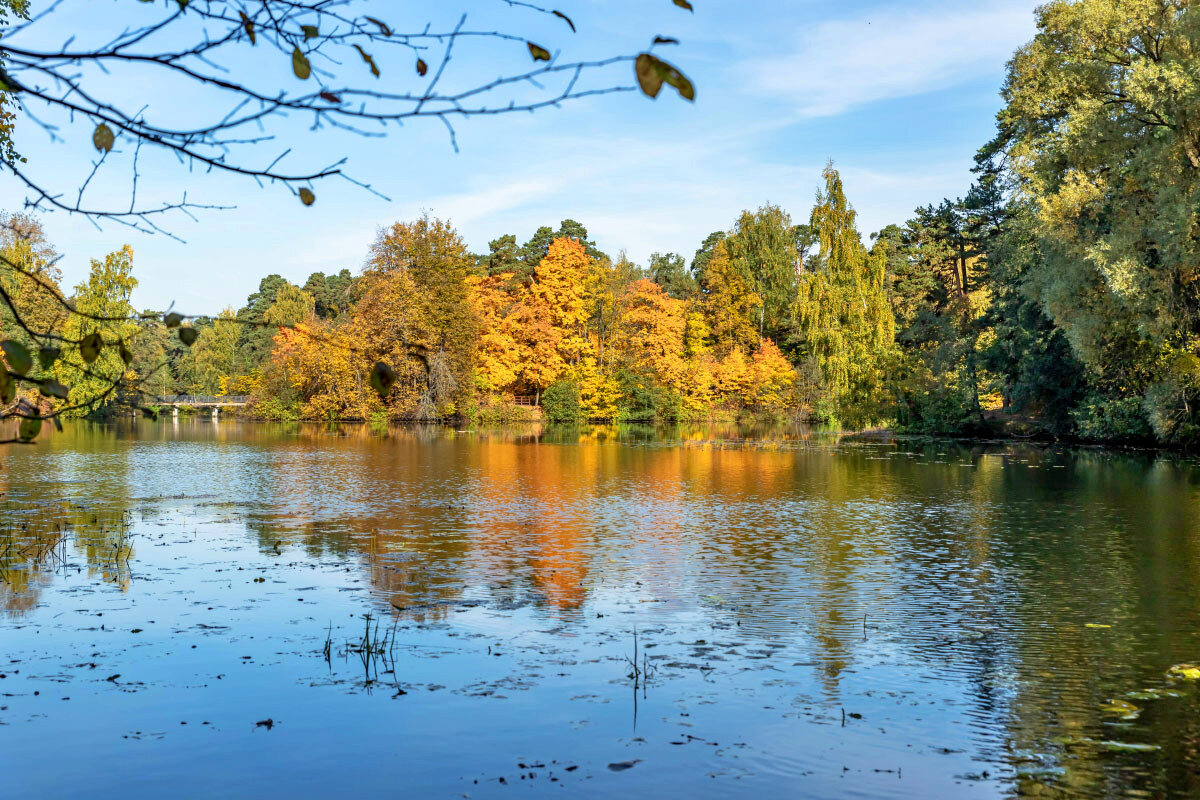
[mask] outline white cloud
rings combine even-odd
[[[756,92],[775,97],[785,96],[796,102],[801,116],[830,116],[877,100],[911,96],[954,86],[977,78],[997,74],[1014,50],[1034,35],[1033,0],[1013,0],[983,8],[977,2],[896,12],[873,12],[851,19],[827,20],[800,31],[793,53],[747,62],[741,70],[745,80]]]

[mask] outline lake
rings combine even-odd
[[[786,431],[596,429],[548,432],[266,425],[202,420],[77,425],[0,454],[0,797],[408,797],[1193,797],[1200,796],[1200,681],[1167,670],[1200,659],[1200,460],[1171,455],[1025,444],[855,440]]]

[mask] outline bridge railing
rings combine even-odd
[[[245,405],[249,400],[249,395],[204,396],[200,395],[168,395],[155,398],[156,403],[171,405]]]

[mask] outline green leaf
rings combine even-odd
[[[427,63],[422,59],[418,57],[416,64],[416,70],[419,76],[425,76],[427,72],[428,68]]]
[[[7,369],[0,367],[0,400],[5,405],[10,404],[15,397],[16,391],[16,383],[11,376]]]
[[[527,42],[528,49],[534,61],[549,61],[551,57],[549,52],[544,48],[532,42]]]
[[[39,349],[38,353],[38,357],[40,365],[43,370],[49,369],[59,357],[61,353],[59,348],[50,346],[46,346]]]
[[[299,195],[303,204],[310,207],[315,201],[315,195],[311,190],[305,187],[299,188]]]
[[[242,21],[243,30],[245,30],[253,46],[256,44],[256,37],[254,23],[244,12],[238,11]]]
[[[576,32],[576,28],[573,22],[568,16],[558,10],[554,10],[550,13],[564,20],[570,27],[573,32]]]
[[[115,141],[115,136],[112,130],[104,123],[100,123],[95,129],[92,137],[95,148],[99,151],[107,153],[111,151]]]
[[[28,373],[32,366],[32,359],[26,347],[21,343],[10,340],[0,341],[0,350],[2,350],[9,369],[14,373],[22,376]]]
[[[380,397],[385,400],[396,380],[396,374],[392,368],[382,362],[376,362],[371,371],[370,376],[370,383]]]
[[[392,37],[392,32],[389,26],[382,21],[374,17],[366,16],[365,19],[377,26],[385,37]]]
[[[692,4],[687,0],[673,0],[674,4],[678,7],[694,12]]]
[[[659,36],[654,37],[652,44],[655,45],[663,44],[667,45],[674,44],[679,44],[679,39],[672,37]]]
[[[298,46],[294,46],[292,57],[292,65],[294,73],[299,79],[304,80],[308,79],[311,74],[311,66],[305,54],[300,50]]]
[[[46,379],[39,384],[39,390],[44,396],[57,398],[67,400],[69,393],[68,387],[54,380]]]
[[[185,11],[189,3],[189,0],[176,0],[177,3],[181,12]]]
[[[318,27],[314,25],[302,25],[301,27],[306,41],[315,38],[319,35]]]
[[[192,346],[198,338],[198,331],[193,327],[183,327],[179,329],[179,338],[188,347]]]
[[[164,315],[164,324],[169,328],[175,328],[180,326],[184,318],[181,314],[172,312]]]
[[[359,53],[364,62],[368,64],[372,73],[376,78],[380,78],[380,72],[372,56],[361,48],[359,45],[355,44],[354,47]]]
[[[127,365],[131,364],[133,360],[133,355],[126,345],[124,341],[120,340],[118,343],[118,353],[123,362]]]
[[[98,357],[104,345],[103,339],[99,333],[94,332],[84,338],[79,344],[80,354],[85,363],[90,364],[94,362]]]
[[[18,431],[18,438],[23,441],[31,441],[36,438],[40,431],[42,426],[42,418],[34,417],[36,418],[25,418],[21,420]]]

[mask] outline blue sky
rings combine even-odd
[[[265,162],[286,146],[296,150],[287,163],[299,168],[349,155],[348,171],[392,198],[390,203],[343,182],[317,184],[317,204],[305,209],[284,188],[185,171],[169,160],[143,156],[142,196],[175,197],[184,188],[192,201],[236,205],[233,211],[204,211],[168,225],[186,244],[108,224],[98,231],[86,220],[56,212],[42,218],[62,257],[65,284],[82,281],[90,260],[129,242],[135,249],[136,306],[207,313],[242,304],[263,275],[275,272],[301,284],[312,271],[358,270],[378,227],[417,216],[425,209],[454,223],[473,250],[485,253],[488,241],[508,232],[525,241],[537,227],[571,217],[585,224],[602,249],[645,264],[652,250],[692,254],[707,232],[728,228],[741,210],[770,202],[783,206],[799,221],[807,218],[823,165],[833,158],[865,234],[909,217],[916,206],[965,193],[973,154],[991,135],[1006,59],[1034,34],[1034,0],[866,2],[694,0],[695,14],[676,9],[669,0],[556,0],[580,30],[495,0],[452,4],[475,27],[497,26],[526,35],[569,60],[637,51],[656,33],[678,37],[682,44],[659,52],[682,67],[697,86],[696,102],[688,105],[666,87],[656,102],[631,93],[592,98],[535,114],[471,119],[457,125],[458,154],[438,121],[413,122],[381,139],[310,133],[300,120],[271,128],[278,138],[249,157]],[[64,126],[58,143],[28,122],[18,131],[18,145],[38,179],[72,192],[91,167],[90,124]],[[77,44],[111,23],[119,0],[69,0],[40,35],[53,42],[78,34]],[[501,64],[524,65],[527,54],[485,46],[462,50],[446,75],[450,86],[493,75]],[[122,82],[123,99],[168,116],[201,116],[211,108],[166,86],[148,86]],[[400,28],[453,23],[448,3],[372,3],[362,6]],[[97,175],[95,200],[128,198],[128,174],[116,168]],[[18,211],[25,192],[8,173],[0,173],[0,206]],[[287,67],[245,63],[279,85],[297,84]],[[410,64],[383,64],[385,80],[415,81]],[[632,82],[626,65],[607,77],[613,83]],[[120,1],[120,10],[154,11]]]

